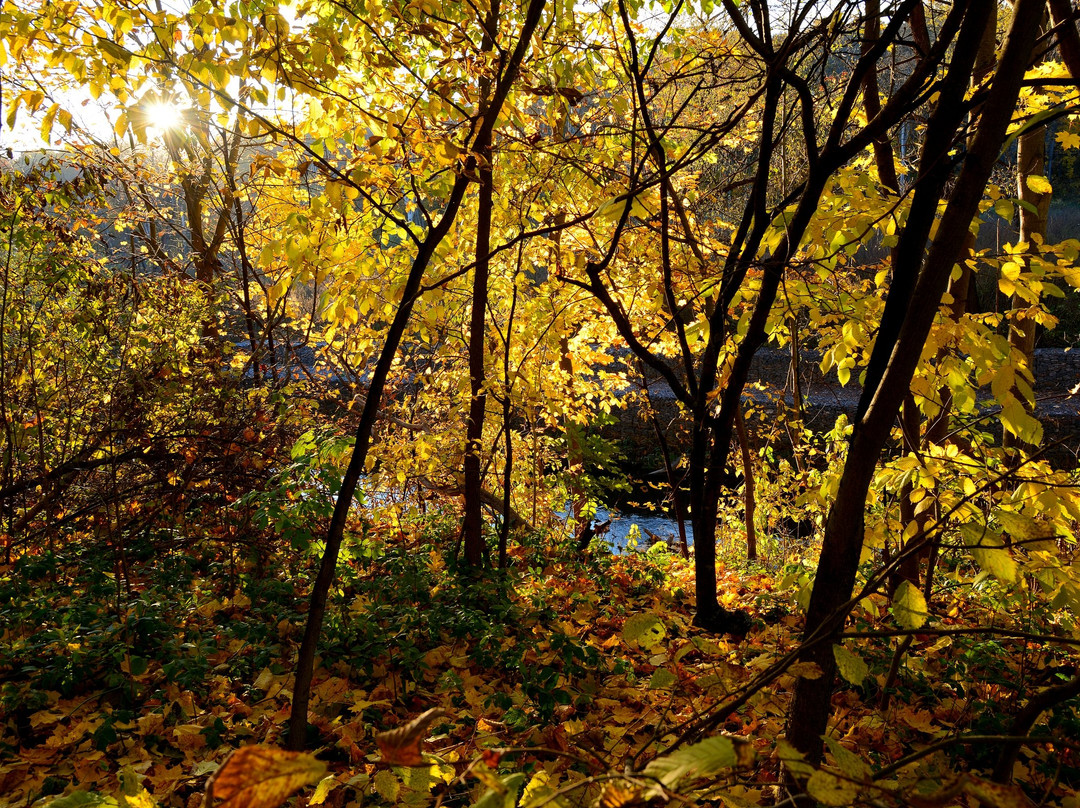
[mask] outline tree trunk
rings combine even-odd
[[[744,519],[746,531],[747,551],[747,559],[753,561],[757,559],[757,542],[755,522],[756,507],[755,484],[751,450],[749,444],[749,436],[741,406],[736,410],[735,417],[736,429],[740,447],[743,472],[744,498]],[[796,387],[798,381],[796,376]]]
[[[478,170],[480,190],[478,202],[478,217],[476,235],[476,257],[472,295],[469,344],[470,398],[463,469],[464,473],[464,555],[467,565],[478,567],[483,563],[484,542],[480,493],[482,488],[481,469],[482,437],[486,411],[485,369],[486,313],[488,301],[490,239],[493,193],[492,153],[489,142],[478,147],[481,165]]]
[[[788,740],[812,762],[820,761],[837,667],[831,646],[840,633],[849,610],[862,545],[866,495],[891,426],[913,374],[953,268],[960,255],[966,233],[1004,139],[1038,30],[1040,0],[1018,0],[1006,43],[973,140],[924,263],[922,258],[937,204],[952,173],[946,157],[962,125],[963,96],[990,13],[990,2],[968,5],[948,72],[941,84],[938,104],[928,123],[912,211],[897,248],[897,264],[859,406],[852,442],[835,500],[827,521],[823,546],[807,616],[802,661],[817,663],[823,675],[816,679],[798,678],[789,716]]]
[[[1022,135],[1018,140],[1017,163],[1017,191],[1021,204],[1019,208],[1020,229],[1019,241],[1027,245],[1026,251],[1033,260],[1041,251],[1041,244],[1045,236],[1051,194],[1039,191],[1030,184],[1034,177],[1044,177],[1046,162],[1046,127],[1040,126]],[[1037,324],[1026,312],[1031,303],[1015,292],[1010,303],[1015,314],[1009,329],[1009,344],[1022,358],[1023,364],[1034,374],[1034,352]],[[1006,430],[1003,435],[1003,447],[1028,451],[1034,448]],[[1027,413],[1033,414],[1034,404],[1015,384],[1011,393],[1022,402]]]
[[[502,519],[498,542],[498,569],[505,569],[508,563],[507,548],[511,524],[511,515],[514,511],[512,504],[513,440],[513,431],[510,426],[512,411],[511,391],[513,384],[511,376],[511,341],[518,296],[517,280],[515,273],[511,304],[506,326],[503,360],[503,371],[504,387],[502,405],[502,414],[504,426],[504,454]]]
[[[939,389],[941,404],[940,411],[926,423],[925,436],[922,435],[922,417],[912,395],[907,395],[902,406],[903,427],[906,452],[918,452],[925,443],[941,444],[948,440],[952,408],[952,393],[948,386],[942,385]],[[974,235],[969,228],[964,235],[959,275],[950,277],[947,294],[950,299],[945,307],[951,320],[957,324],[967,313],[971,286],[972,270],[968,262],[975,243]],[[994,3],[979,47],[970,84],[973,88],[980,86],[993,68],[996,61],[997,7]],[[890,583],[890,596],[900,582],[905,580],[917,586],[920,580],[920,565],[933,553],[933,544],[927,544],[917,551],[911,553],[906,545],[901,549],[902,560],[897,573]],[[901,493],[901,522],[906,533],[914,524],[913,535],[920,538],[931,515],[930,511],[915,512],[915,504],[911,502],[913,487],[907,483]],[[948,348],[943,346],[938,355],[939,361],[945,357]],[[970,113],[972,118],[977,117],[977,108]],[[898,183],[894,188],[899,195]]]
[[[482,488],[482,440],[487,398],[484,386],[486,374],[485,365],[486,328],[490,267],[490,242],[493,207],[493,155],[491,129],[476,140],[478,194],[474,275],[472,290],[469,343],[470,402],[466,432],[466,442],[463,466],[464,498],[463,540],[465,561],[470,567],[479,568],[483,563],[485,546],[483,532],[481,492]],[[481,52],[487,53],[493,49],[499,21],[499,1],[493,0],[486,15]],[[482,118],[488,114],[487,103],[491,89],[491,78],[483,77],[480,83],[481,103],[478,114]]]
[[[421,286],[423,276],[436,249],[449,231],[456,217],[472,174],[479,168],[476,156],[467,159],[450,192],[442,215],[418,248],[403,291],[401,303],[396,311],[370,382],[369,390],[357,429],[353,451],[339,490],[318,573],[312,589],[307,621],[297,663],[287,745],[291,750],[301,750],[306,746],[307,716],[316,652],[330,589],[334,581],[344,530],[356,488],[363,471],[380,402],[399,345]],[[520,35],[497,85],[489,111],[480,124],[475,141],[481,143],[490,142],[496,116],[515,81],[544,7],[546,0],[530,0]]]

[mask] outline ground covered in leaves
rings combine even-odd
[[[706,635],[691,625],[692,569],[660,546],[647,553],[576,555],[544,544],[515,548],[511,572],[468,577],[421,535],[355,546],[332,602],[314,690],[310,745],[329,766],[327,777],[298,796],[300,805],[471,805],[484,793],[497,795],[487,808],[553,804],[622,807],[660,798],[637,787],[631,775],[682,736],[695,741],[721,733],[739,742],[738,763],[692,788],[672,781],[663,795],[738,806],[776,801],[786,713],[794,678],[787,655],[798,643],[809,568],[795,561],[782,570],[723,569],[724,606],[747,608],[756,622],[745,640]],[[254,563],[216,545],[163,550],[161,541],[126,548],[122,566],[99,552],[28,556],[0,570],[2,721],[0,805],[43,806],[75,791],[130,796],[118,804],[201,805],[206,781],[234,747],[283,743],[291,696],[291,671],[303,625],[310,562],[290,555]],[[901,804],[917,797],[927,805],[973,804],[999,749],[990,742],[952,742],[960,734],[983,737],[1006,733],[1019,698],[1074,666],[1067,648],[956,630],[972,610],[983,610],[980,620],[1021,629],[1024,617],[984,600],[961,600],[946,588],[934,606],[940,619],[912,638],[887,699],[882,697],[899,641],[884,597],[865,598],[848,627],[855,637],[837,652],[845,680],[837,694],[828,757],[815,796],[832,804]],[[1051,742],[1021,755],[1013,773],[1018,786],[991,794],[990,804],[1021,805],[1024,796],[1073,807],[1080,771],[1076,748]],[[446,712],[427,729],[428,768],[391,768],[381,764],[374,737],[436,706]],[[1067,739],[1080,737],[1078,713],[1067,704],[1049,713],[1039,733]],[[84,793],[65,805],[97,805]]]

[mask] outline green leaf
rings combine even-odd
[[[861,790],[859,785],[825,770],[817,770],[810,778],[807,783],[807,791],[812,798],[825,805],[832,806],[847,806],[852,805]]]
[[[376,793],[386,801],[391,803],[395,802],[400,791],[400,783],[396,776],[389,769],[382,769],[375,774],[373,784]]]
[[[98,38],[98,47],[110,57],[125,66],[129,64],[132,58],[133,54],[121,45],[105,38]]]
[[[597,217],[604,221],[612,222],[620,219],[627,205],[627,200],[625,196],[618,196],[606,201],[598,207],[596,213]]]
[[[839,672],[844,679],[855,685],[861,685],[869,674],[868,666],[861,657],[849,651],[841,645],[834,644],[832,650]]]
[[[836,738],[826,737],[825,742],[831,754],[837,765],[844,774],[856,781],[865,781],[870,778],[871,770],[867,763],[857,754],[843,746]]]
[[[734,741],[726,736],[716,736],[681,749],[670,755],[666,755],[650,762],[643,771],[644,775],[656,778],[669,789],[685,777],[706,777],[736,765],[739,761]]]
[[[501,778],[501,789],[490,788],[474,803],[474,808],[514,808],[518,801],[518,797],[525,783],[527,776],[521,772],[516,772]]]
[[[663,623],[655,612],[645,612],[632,615],[625,621],[622,632],[623,639],[630,643],[635,643],[646,649],[651,649],[660,643],[666,635]]]
[[[658,668],[650,678],[649,689],[655,689],[665,690],[673,688],[678,681],[677,675],[663,668]]]
[[[813,766],[805,762],[805,755],[799,751],[789,742],[785,738],[781,738],[777,741],[776,748],[777,755],[788,771],[796,777],[807,777],[816,770]]]
[[[1009,222],[1011,222],[1015,214],[1015,206],[1011,200],[1005,199],[1000,199],[994,202],[993,209],[999,216]]]
[[[904,581],[897,589],[893,599],[893,613],[898,623],[906,629],[916,629],[925,624],[928,618],[928,609],[924,596],[917,586],[908,581]]]
[[[971,549],[972,554],[979,566],[986,572],[1004,582],[1012,584],[1016,582],[1018,573],[1018,565],[1008,549],[1002,548],[1000,549],[984,547]]]
[[[1016,512],[999,509],[994,509],[993,516],[1007,533],[1016,540],[1027,541],[1036,539],[1053,538],[1054,531],[1043,526],[1030,517]]]
[[[1041,423],[1026,411],[1022,402],[1010,395],[1003,402],[999,418],[1004,428],[1022,441],[1030,445],[1037,445],[1042,442],[1043,430]]]
[[[970,548],[972,555],[980,567],[987,573],[1007,583],[1015,583],[1018,575],[1018,564],[1006,546],[1000,533],[978,521],[973,521],[960,526],[960,532],[966,546]],[[996,514],[1003,524],[1015,520],[1018,528],[1018,538],[1026,534],[1034,535],[1035,523],[1026,517],[1010,512],[1000,511]]]
[[[93,792],[78,790],[66,796],[61,797],[46,804],[46,808],[90,808],[94,806],[107,806],[114,808],[119,805],[116,799]]]

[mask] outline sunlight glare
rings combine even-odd
[[[155,101],[146,106],[145,111],[147,126],[155,135],[163,135],[167,132],[180,128],[185,124],[183,109],[173,103],[161,101]]]

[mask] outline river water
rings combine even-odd
[[[657,538],[664,540],[672,547],[677,547],[679,535],[677,520],[662,515],[646,513],[617,511],[598,507],[592,523],[599,524],[611,518],[611,524],[603,537],[615,553],[620,553],[630,550],[647,550]],[[693,546],[692,525],[687,520],[685,527],[688,545]],[[569,515],[569,508],[558,514],[565,523]]]

